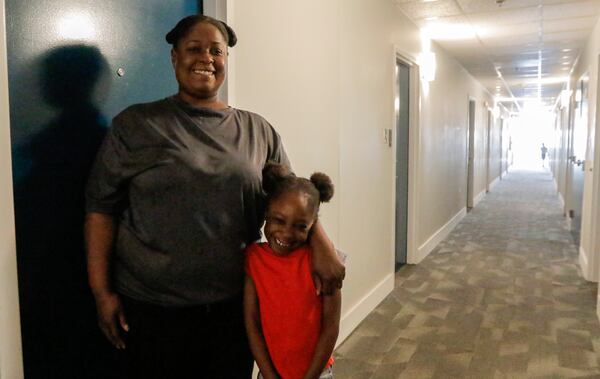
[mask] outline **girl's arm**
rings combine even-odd
[[[322,315],[321,330],[312,360],[308,370],[304,376],[304,379],[318,379],[333,352],[339,331],[341,304],[341,291],[337,288],[334,293],[328,296],[322,296],[323,302],[323,310]]]
[[[96,302],[98,317],[98,323],[103,333],[112,344],[119,349],[125,348],[121,330],[128,331],[129,329],[119,295],[112,291],[110,284],[110,261],[116,233],[116,222],[113,216],[99,213],[87,213],[85,224],[85,235],[87,255],[87,261],[88,281]]]
[[[280,378],[271,360],[262,331],[258,300],[254,284],[251,278],[247,275],[245,279],[244,292],[244,315],[246,330],[251,350],[257,364],[264,378],[265,379],[278,379]]]
[[[322,293],[329,295],[333,293],[337,289],[341,288],[345,273],[345,267],[340,261],[338,257],[333,244],[326,234],[318,218],[311,228],[311,232],[309,238],[309,243],[312,253],[311,266],[313,279],[318,295]]]

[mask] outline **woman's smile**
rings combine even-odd
[[[211,77],[214,77],[214,72],[209,70],[193,69],[192,71],[194,74]]]

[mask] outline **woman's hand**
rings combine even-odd
[[[340,260],[332,243],[326,235],[318,219],[313,226],[311,232],[310,241],[310,245],[312,249],[312,275],[318,296],[322,293],[326,295],[330,295],[334,293],[336,289],[342,288],[342,283],[345,276],[345,267]]]
[[[128,333],[129,329],[124,312],[121,300],[118,294],[114,293],[108,293],[96,297],[96,302],[98,317],[98,324],[106,338],[118,349],[125,349],[125,343],[123,339],[121,329]]]
[[[86,215],[85,232],[87,259],[88,281],[96,302],[98,317],[98,323],[103,333],[112,344],[118,349],[125,349],[125,344],[120,330],[129,331],[120,297],[111,289],[109,270],[112,250],[116,234],[116,222],[114,216],[93,212]]]

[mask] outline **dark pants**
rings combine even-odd
[[[221,379],[251,379],[253,360],[247,341],[243,319],[242,297],[210,305],[182,308],[167,308],[139,302],[127,298],[123,299],[126,315],[130,330],[127,334],[125,351],[128,379],[194,379],[198,378]]]

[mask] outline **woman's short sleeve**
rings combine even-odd
[[[281,164],[285,165],[291,169],[291,164],[287,155],[280,135],[276,132],[272,126],[270,126],[271,128],[273,138],[269,147],[269,151],[267,161],[272,161]]]

